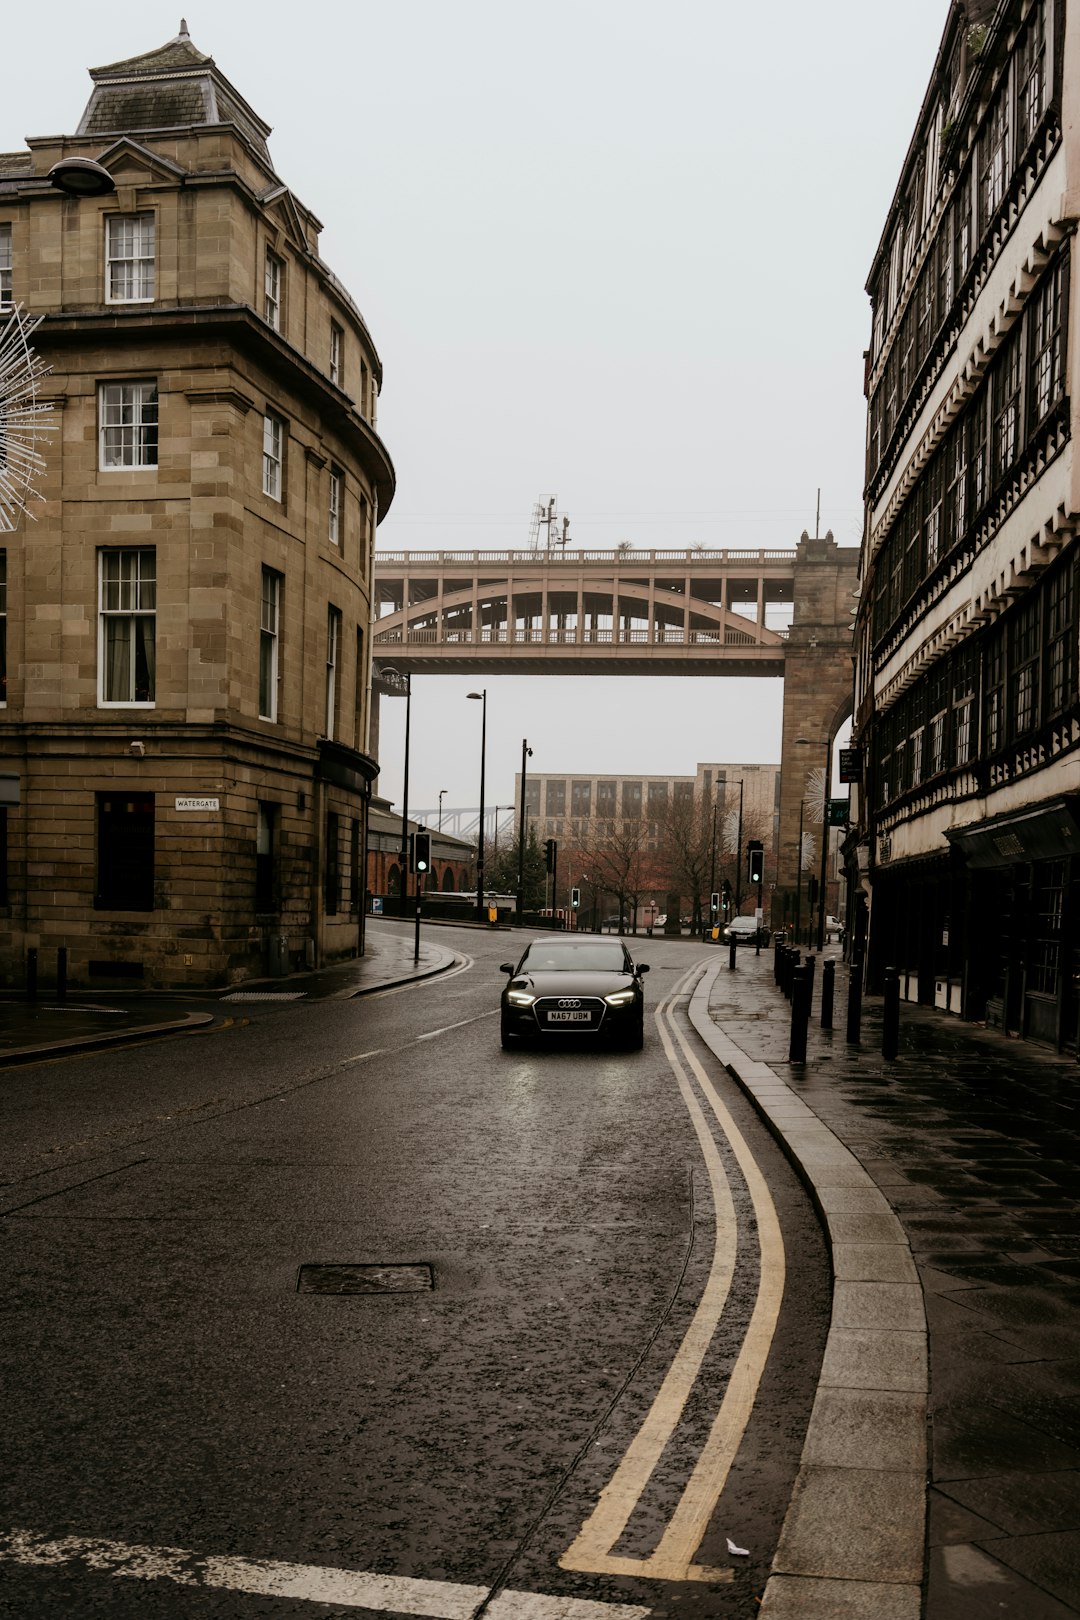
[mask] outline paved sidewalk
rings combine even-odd
[[[458,959],[438,941],[421,938],[419,962],[414,962],[414,937],[411,927],[368,922],[365,956],[314,972],[273,979],[251,980],[229,987],[178,992],[136,991],[91,992],[71,988],[62,1003],[57,1000],[54,987],[44,983],[34,1004],[14,994],[0,998],[0,1067],[195,1029],[241,1014],[242,1007],[264,1001],[356,997],[443,972]]]
[[[788,1063],[789,1005],[773,981],[772,951],[740,951],[732,973],[726,951],[711,962],[690,1013],[716,1053],[758,1102],[813,1190],[832,1242],[835,1280],[832,1327],[800,1473],[761,1613],[770,1620],[1058,1620],[1080,1614],[1080,1136],[1078,1063],[926,1009],[902,1005],[898,1058],[881,1059],[881,1000],[864,999],[861,1046],[846,1044],[847,969],[836,967],[835,1031],[820,1030],[820,958],[805,1065]]]

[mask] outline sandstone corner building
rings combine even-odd
[[[5,983],[21,983],[28,949],[38,949],[44,983],[57,948],[65,947],[73,985],[223,983],[333,960],[362,951],[367,803],[376,767],[367,750],[374,528],[392,501],[395,474],[374,424],[382,367],[361,313],[319,254],[319,223],[273,171],[265,124],[184,30],[158,51],[92,71],[93,91],[75,136],[29,141],[29,150],[0,156],[0,325],[14,305],[42,320],[33,342],[51,370],[40,391],[55,406],[40,502],[0,540],[5,617],[1,771],[18,779],[18,799],[3,814],[0,968]],[[74,157],[96,160],[114,186],[103,196],[65,196],[47,178],[56,163]]]
[[[902,994],[1031,1039],[1075,1050],[1080,1016],[1080,547],[1077,220],[1080,209],[1080,7],[1075,0],[970,0],[950,7],[934,71],[871,273],[872,340],[866,363],[869,409],[866,520],[856,644],[855,741],[866,767],[851,872],[869,903],[869,973],[876,987],[887,964],[900,969]]]

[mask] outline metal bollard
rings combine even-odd
[[[900,992],[898,968],[888,967],[884,969],[883,984],[882,1045],[882,1056],[887,1059],[893,1059],[897,1056],[898,1046]]]
[[[783,946],[778,936],[774,936],[774,950],[773,965],[774,981],[778,986],[780,982],[780,975],[781,953]]]
[[[859,1045],[861,1032],[862,959],[858,953],[854,953],[850,964],[847,1010],[846,1039],[848,1044]]]
[[[802,1063],[806,1061],[807,1036],[812,990],[812,971],[807,964],[793,969],[792,1004],[789,1049],[789,1062]]]
[[[730,941],[729,948],[729,970],[734,971],[736,968],[736,957],[737,943],[734,938]]]
[[[801,952],[793,946],[787,956],[783,989],[786,997],[790,1002],[793,993],[794,973],[799,970],[801,962]]]
[[[26,982],[27,1001],[33,1001],[37,999],[38,970],[38,948],[28,948],[27,953]]]
[[[834,996],[835,962],[832,958],[823,962],[820,1016],[820,1025],[822,1029],[833,1029],[833,1006]]]
[[[59,1002],[65,1000],[67,991],[67,947],[59,946],[57,952],[56,995]]]

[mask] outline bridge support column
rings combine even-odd
[[[857,548],[838,548],[831,533],[814,540],[804,533],[797,550],[794,571],[795,615],[785,651],[780,805],[776,887],[773,909],[773,922],[794,921],[799,870],[800,806],[814,773],[810,799],[804,804],[803,831],[813,833],[817,852],[811,869],[802,873],[802,919],[805,926],[808,915],[808,880],[811,872],[820,879],[822,838],[828,836],[828,827],[819,820],[822,800],[830,791],[828,782],[822,782],[827,751],[853,705],[852,622],[859,556]],[[830,895],[826,909],[832,909],[836,897]]]

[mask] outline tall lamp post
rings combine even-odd
[[[532,756],[533,750],[527,745],[527,739],[522,740],[521,794],[519,822],[519,853],[516,916],[517,927],[524,926],[524,874],[526,819],[526,785],[527,759]]]
[[[484,901],[484,863],[485,803],[486,729],[486,688],[479,692],[471,692],[467,694],[467,699],[482,701],[482,726],[479,817],[477,867],[477,888],[476,917],[478,921],[486,921],[486,911]]]
[[[444,797],[448,790],[445,789],[439,790],[438,799],[438,830],[441,834],[442,827],[443,811],[442,802]]]
[[[719,918],[712,913],[712,895],[715,891],[716,881],[715,873],[716,859],[716,836],[717,802],[714,794],[714,801],[712,810],[711,831],[710,889],[710,923],[715,926]]]
[[[828,868],[829,812],[832,764],[831,751],[831,737],[826,736],[822,812],[822,846],[818,901],[817,946],[818,951],[824,951],[826,905],[825,892]],[[802,846],[801,833],[804,792],[800,801],[799,893],[801,897]],[[799,737],[795,741],[798,746],[813,746],[809,738]],[[808,930],[812,939],[813,923],[813,911],[811,907]]]
[[[797,885],[794,936],[797,945],[801,943],[801,878],[803,863],[803,840],[804,796],[800,796],[800,805],[797,866]]]
[[[824,952],[825,942],[826,889],[828,870],[829,832],[829,816],[832,766],[831,755],[831,738],[827,737],[825,747],[825,770],[823,790],[822,829],[822,851],[819,890],[818,929],[817,948],[819,952]]]
[[[392,677],[395,683],[403,683],[406,702],[406,713],[403,772],[403,799],[400,860],[401,868],[401,883],[400,894],[403,902],[407,900],[409,887],[408,878],[408,808],[411,704],[411,673],[403,674],[392,666],[382,666],[382,677]],[[406,913],[403,904],[402,917]]]

